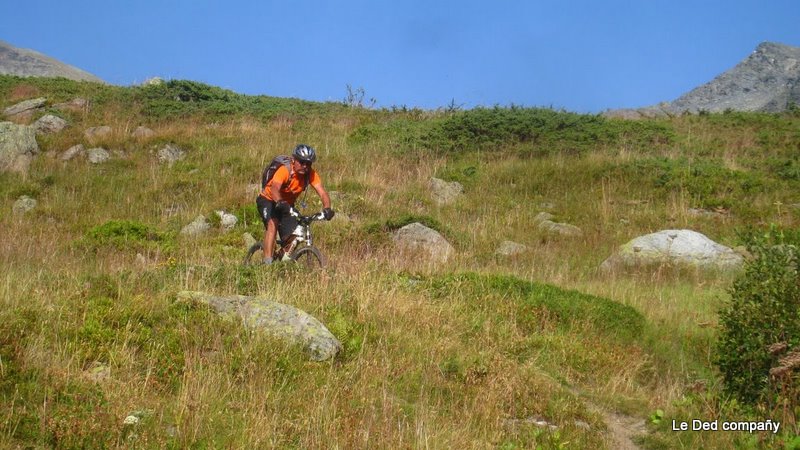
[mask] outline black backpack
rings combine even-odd
[[[261,186],[263,190],[272,178],[279,167],[284,166],[291,175],[291,157],[286,155],[277,155],[264,170],[262,174]],[[308,174],[305,178],[303,186],[303,191],[307,188],[310,176]]]

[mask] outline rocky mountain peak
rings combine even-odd
[[[62,77],[70,79],[82,81],[102,82],[104,81],[94,75],[45,55],[32,50],[17,48],[3,41],[0,41],[0,74],[23,76],[56,77]]]
[[[676,112],[697,112],[703,110],[711,112],[720,112],[728,109],[746,111],[755,111],[778,112],[786,109],[790,102],[800,102],[800,93],[798,83],[800,79],[800,48],[771,42],[764,42],[759,45],[756,50],[733,68],[716,77],[710,82],[700,86],[683,95],[670,104],[670,109]]]
[[[607,111],[604,116],[632,118],[680,114],[685,112],[696,113],[703,111],[712,112],[721,112],[726,110],[743,111],[778,112],[786,110],[792,104],[800,104],[800,48],[773,42],[763,42],[748,56],[731,69],[719,75],[709,82],[695,88],[672,101],[645,108]]]

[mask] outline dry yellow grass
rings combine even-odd
[[[42,139],[46,150],[60,152],[82,140],[87,126],[111,125],[116,134],[101,143],[126,155],[105,166],[38,158],[27,181],[9,175],[1,205],[9,212],[16,192],[33,191],[40,204],[25,217],[1,214],[0,330],[15,338],[0,338],[0,372],[4,380],[2,446],[78,446],[99,442],[111,447],[298,448],[613,448],[603,411],[616,411],[643,420],[654,410],[679,411],[695,381],[714,385],[710,351],[718,309],[730,280],[676,271],[603,275],[595,269],[619,245],[640,234],[666,228],[696,228],[720,239],[733,241],[735,229],[751,220],[732,214],[712,220],[688,214],[697,199],[684,189],[665,192],[618,172],[643,158],[634,141],[624,141],[612,155],[604,148],[579,156],[522,157],[512,152],[426,155],[400,151],[390,139],[354,143],[350,134],[371,117],[354,113],[340,117],[303,117],[292,114],[210,121],[199,117],[151,123],[156,136],[136,142],[129,133],[143,121],[119,105],[72,118],[74,126],[62,135]],[[305,274],[288,267],[241,269],[241,233],[262,233],[257,220],[195,239],[181,237],[178,230],[197,216],[218,209],[240,212],[253,206],[247,185],[258,182],[262,168],[276,153],[287,153],[298,141],[314,145],[321,155],[317,166],[330,190],[339,191],[334,207],[350,221],[315,224],[315,238],[331,262],[325,272]],[[264,296],[297,306],[324,321],[344,343],[345,353],[333,363],[312,363],[297,349],[215,319],[210,313],[176,304],[174,294],[185,289]],[[610,337],[593,324],[560,317],[544,308],[525,306],[525,297],[489,286],[500,275],[575,290],[630,306],[647,319],[644,334],[635,342]],[[443,265],[397,255],[382,225],[407,216],[436,219],[457,253]],[[112,220],[134,221],[159,232],[161,240],[106,245],[88,239],[91,230]],[[430,177],[450,174],[465,183],[466,193],[454,205],[436,206],[427,191]],[[553,237],[538,229],[533,217],[544,209],[584,230],[581,237]],[[714,131],[686,118],[672,120],[685,150],[714,140]],[[770,221],[796,225],[797,214],[775,205],[770,193],[755,192],[751,204]],[[749,164],[736,153],[754,145],[754,133],[725,137],[724,167],[735,170]],[[483,274],[485,280],[468,286],[476,293],[436,294],[436,285],[463,271]],[[152,151],[168,141],[185,148],[187,158],[172,167],[158,163]],[[528,252],[507,258],[494,255],[498,244],[506,239],[528,245]],[[698,414],[715,414],[724,407],[712,401],[686,407]],[[732,442],[730,438],[703,436],[692,442],[720,448]],[[136,428],[121,425],[133,411],[146,411]],[[109,368],[108,376],[98,381],[90,376],[98,365]],[[533,424],[539,420],[556,425],[559,432]],[[680,156],[681,149],[666,149],[659,156]],[[5,98],[10,101],[26,92],[21,88]],[[309,210],[319,207],[312,193]]]

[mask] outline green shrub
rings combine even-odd
[[[761,236],[751,233],[744,235],[748,249],[754,258],[747,263],[745,271],[738,277],[730,290],[731,299],[720,312],[720,331],[715,350],[715,362],[721,373],[727,390],[741,400],[749,402],[772,401],[778,388],[776,379],[770,376],[770,370],[780,365],[780,354],[774,354],[767,349],[774,344],[785,344],[788,351],[800,351],[800,246],[800,230],[790,230],[782,231],[774,227]],[[796,392],[798,387],[795,374],[791,391]]]
[[[101,225],[95,226],[87,232],[84,238],[85,242],[92,246],[98,247],[105,246],[110,246],[122,249],[127,248],[133,248],[146,247],[148,242],[161,241],[165,236],[148,226],[134,221],[124,220],[111,220]]]
[[[594,148],[622,144],[650,151],[649,147],[671,144],[675,134],[664,125],[650,121],[634,122],[610,121],[598,115],[587,115],[542,108],[521,108],[512,106],[507,108],[477,108],[452,114],[434,123],[429,132],[421,137],[422,144],[431,149],[440,149],[448,151],[501,150],[510,146],[518,146],[523,154],[540,155],[557,152],[580,154]]]
[[[525,281],[512,276],[500,275],[483,275],[471,273],[463,273],[430,280],[428,285],[436,297],[449,298],[454,291],[471,298],[481,298],[487,295],[495,294],[515,299],[518,306],[516,317],[519,326],[532,332],[537,329],[540,318],[540,309],[545,309],[549,317],[562,326],[569,328],[575,323],[588,323],[596,330],[604,334],[628,340],[637,338],[643,333],[645,322],[644,317],[633,308],[611,300],[553,286]]]
[[[639,180],[643,183],[648,183],[659,192],[686,192],[693,200],[693,206],[709,208],[740,206],[746,206],[747,201],[754,194],[771,190],[774,186],[771,180],[758,173],[753,172],[728,169],[720,161],[705,159],[689,160],[685,158],[644,158],[613,167],[609,167],[607,171],[618,177]],[[597,176],[604,176],[601,172]]]

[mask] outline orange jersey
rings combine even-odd
[[[298,197],[304,190],[305,182],[302,176],[296,175],[293,171],[291,175],[285,166],[281,166],[275,172],[273,176],[260,195],[274,202],[271,192],[271,188],[275,182],[281,186],[279,190],[282,199],[293,205]],[[308,185],[319,185],[321,182],[321,178],[314,170],[309,168],[307,176],[309,179]]]

